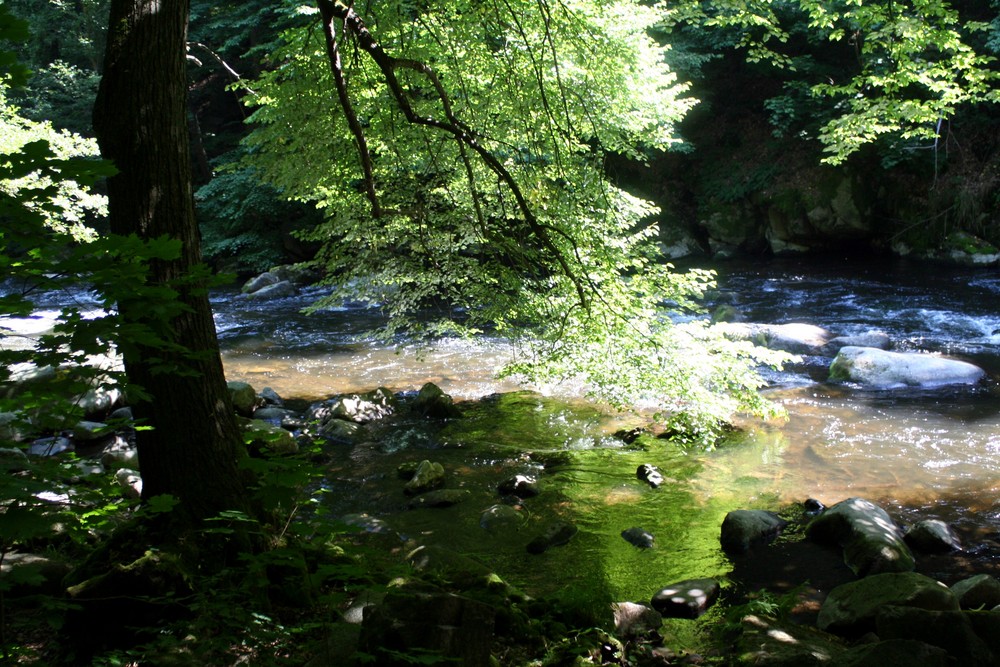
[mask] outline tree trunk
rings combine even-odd
[[[168,493],[180,500],[180,517],[197,521],[227,509],[247,509],[247,492],[237,463],[244,450],[225,381],[210,304],[203,285],[175,286],[201,262],[197,224],[194,213],[186,109],[186,40],[189,0],[112,0],[104,71],[95,108],[94,126],[103,155],[114,162],[120,172],[108,181],[111,231],[121,235],[135,234],[144,240],[166,236],[181,241],[181,256],[174,261],[152,260],[148,274],[149,285],[173,285],[187,311],[166,321],[157,321],[153,304],[132,299],[119,302],[119,315],[125,322],[149,325],[187,352],[167,352],[149,347],[123,348],[128,383],[140,386],[149,397],[132,405],[135,417],[154,429],[138,431],[138,444],[144,499]]]

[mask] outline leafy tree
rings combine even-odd
[[[538,381],[583,377],[598,396],[622,405],[653,401],[690,436],[708,434],[736,408],[766,409],[756,392],[761,380],[749,369],[759,351],[727,343],[701,324],[675,322],[712,283],[708,272],[677,273],[658,260],[653,206],[609,182],[602,168],[611,154],[641,161],[678,143],[672,127],[694,103],[664,63],[667,48],[657,45],[647,32],[660,19],[660,6],[628,1],[402,3],[368,10],[323,0],[285,35],[269,72],[256,81],[248,162],[290,197],[314,202],[326,212],[326,222],[308,237],[326,243],[324,256],[336,287],[331,299],[358,298],[381,304],[390,316],[387,337],[402,330],[431,335],[489,330],[521,342],[521,356],[508,370]]]

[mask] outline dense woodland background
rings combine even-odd
[[[939,136],[906,139],[893,132],[881,134],[837,166],[820,163],[829,153],[819,139],[823,126],[843,112],[844,99],[816,96],[810,88],[824,82],[840,82],[864,69],[866,25],[855,25],[856,34],[837,41],[811,26],[799,4],[768,4],[788,34],[774,49],[788,61],[757,57],[745,41],[756,29],[739,22],[707,25],[694,19],[663,26],[657,37],[671,45],[669,66],[691,86],[688,96],[700,100],[678,126],[684,142],[666,155],[651,155],[646,164],[624,158],[608,166],[611,174],[633,191],[651,197],[661,208],[660,221],[665,244],[683,251],[761,254],[819,249],[851,252],[929,250],[954,231],[966,231],[994,244],[999,243],[1000,173],[997,166],[1000,139],[995,104],[963,104],[933,127]],[[267,69],[283,28],[304,22],[287,3],[192,2],[189,42],[189,122],[204,252],[217,267],[246,273],[264,269],[275,264],[309,258],[317,246],[296,239],[293,232],[319,222],[313,206],[286,202],[277,188],[260,182],[252,169],[223,169],[239,161],[247,149],[239,143],[248,133],[245,83]],[[101,0],[55,2],[12,0],[7,5],[32,24],[32,37],[19,54],[34,73],[27,87],[8,94],[23,116],[86,136],[92,136],[91,108],[101,73],[107,3]],[[1000,49],[1000,9],[994,0],[953,2],[962,26],[982,21],[984,29],[964,32],[967,40],[982,56],[995,57]],[[719,17],[736,7],[727,3],[681,5],[681,17],[694,8]]]

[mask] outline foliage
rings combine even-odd
[[[50,123],[55,128],[86,136],[92,135],[92,111],[100,76],[94,71],[80,68],[62,61],[57,61],[36,69],[26,87],[11,95],[19,106],[21,115],[34,121]]]
[[[203,252],[207,260],[214,264],[245,272],[259,272],[284,262],[285,256],[282,250],[283,236],[296,227],[307,226],[312,211],[303,205],[283,199],[276,189],[256,178],[250,168],[218,173],[212,181],[198,189],[195,196],[202,238]]]
[[[740,0],[683,3],[669,18],[669,25],[696,24],[711,29],[737,29],[744,35],[737,46],[751,62],[766,62],[794,71],[801,53],[795,50],[794,32],[806,26],[812,41],[823,39],[839,46],[848,64],[822,82],[811,81],[812,94],[825,98],[833,116],[818,133],[831,164],[839,164],[862,147],[888,136],[900,141],[936,140],[940,121],[949,119],[967,104],[1000,101],[991,43],[977,44],[978,34],[995,34],[995,26],[963,16],[960,9],[947,2],[896,2],[882,3],[799,1],[793,3],[769,2],[749,4]]]
[[[348,298],[380,304],[391,318],[385,337],[404,331],[428,336],[489,330],[520,342],[523,354],[509,370],[537,380],[585,376],[594,394],[621,404],[666,397],[663,406],[712,415],[694,420],[701,429],[735,406],[760,408],[744,388],[758,385],[748,368],[756,352],[711,341],[704,329],[676,326],[671,314],[690,312],[712,278],[704,273],[677,274],[657,261],[655,207],[608,182],[601,168],[610,152],[641,160],[678,142],[672,127],[693,104],[664,63],[667,51],[646,34],[659,18],[658,8],[630,2],[523,3],[441,3],[430,6],[400,5],[361,17],[379,41],[374,48],[346,36],[325,45],[311,12],[302,18],[303,26],[284,33],[285,46],[274,54],[273,69],[251,85],[257,92],[247,163],[290,197],[317,203],[327,220],[307,237],[326,243],[323,257],[337,284],[331,300]],[[342,113],[330,113],[330,98],[339,95]],[[729,401],[727,390],[740,387],[736,402]]]
[[[47,175],[44,170],[24,170],[23,173],[15,174],[6,171],[0,175],[0,190],[8,196],[15,196],[19,192],[36,193],[22,199],[41,214],[49,228],[79,240],[91,240],[97,236],[92,226],[95,218],[106,214],[106,197],[96,194],[72,178],[71,174],[62,173],[65,165],[59,166],[50,159]],[[64,130],[56,131],[49,123],[30,121],[20,116],[17,109],[6,103],[7,87],[0,81],[0,154],[11,162],[28,163],[35,159],[54,158],[55,160],[68,160],[72,158],[91,158],[98,155],[96,142]],[[43,158],[43,151],[51,151],[49,158]]]

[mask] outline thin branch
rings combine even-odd
[[[401,112],[411,124],[430,127],[452,135],[460,143],[476,153],[479,157],[501,180],[513,195],[525,222],[542,245],[559,265],[563,273],[574,285],[581,305],[589,308],[590,298],[588,291],[597,292],[596,287],[583,275],[577,275],[564,254],[552,240],[549,232],[554,232],[568,239],[568,235],[539,221],[514,177],[492,153],[478,142],[472,131],[454,115],[449,96],[432,68],[424,63],[409,59],[399,59],[389,55],[371,34],[361,17],[350,7],[337,0],[317,0],[324,22],[324,30],[332,35],[332,26],[328,27],[327,17],[338,18],[355,37],[360,48],[368,54],[379,68],[387,86]],[[407,69],[423,75],[435,89],[445,115],[446,121],[431,117],[418,115],[413,109],[396,75],[396,69]],[[333,58],[336,54],[328,49],[332,67],[336,68]],[[350,108],[350,101],[346,100],[345,113]],[[362,161],[366,159],[367,152],[363,150]],[[370,180],[366,185],[375,187]]]

